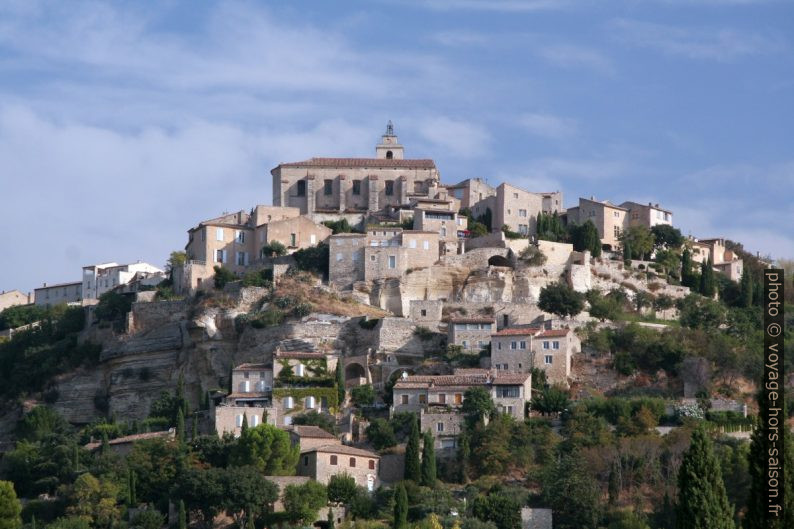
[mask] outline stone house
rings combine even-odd
[[[560,212],[562,208],[562,192],[558,191],[545,193],[530,192],[503,182],[496,190],[495,208],[493,212],[492,231],[499,231],[504,226],[523,235],[533,235],[537,233],[537,219],[540,213],[547,213]]]
[[[458,253],[458,249],[463,247],[460,241],[465,237],[467,226],[467,218],[448,209],[437,209],[415,208],[413,220],[414,220],[413,229],[419,232],[434,232],[438,233],[441,250],[442,255]]]
[[[496,324],[494,317],[451,317],[448,323],[448,344],[461,346],[465,352],[478,352],[487,348],[491,341],[491,337]]]
[[[524,326],[504,328],[491,335],[491,368],[501,371],[520,373],[529,373],[532,367],[532,337],[541,330],[537,327]]]
[[[287,427],[292,445],[299,445],[301,453],[313,448],[334,444],[342,444],[337,437],[317,426],[309,425],[294,425]]]
[[[41,306],[55,306],[61,304],[72,304],[81,303],[83,299],[82,290],[83,283],[79,281],[75,282],[63,283],[48,285],[45,282],[42,287],[34,289],[34,304]]]
[[[337,393],[333,374],[338,360],[335,355],[312,351],[285,351],[278,349],[274,355],[273,373],[274,379],[273,401],[276,412],[278,426],[288,426],[292,424],[292,417],[302,412],[315,411],[319,413],[329,413],[331,409],[336,408]]]
[[[260,248],[275,241],[282,243],[290,251],[314,246],[325,241],[332,234],[332,230],[326,226],[312,221],[306,216],[302,215],[296,218],[277,220],[256,227],[256,237]]]
[[[435,196],[439,187],[440,175],[432,159],[405,159],[403,147],[394,133],[393,127],[389,124],[380,144],[376,146],[375,158],[313,158],[304,161],[280,164],[271,171],[273,182],[273,203],[278,206],[295,207],[315,220],[325,220],[324,215],[331,214],[339,215],[350,214],[361,216],[383,210],[388,207],[408,204],[411,196]]]
[[[604,248],[609,251],[616,251],[621,247],[620,236],[629,224],[629,210],[608,201],[599,201],[592,197],[590,199],[580,198],[578,207],[567,208],[567,222],[582,225],[589,220],[595,225]]]
[[[484,204],[489,197],[496,197],[496,189],[479,178],[471,178],[458,183],[458,184],[445,186],[449,193],[455,198],[460,201],[460,207],[469,209],[476,216],[485,212],[483,211],[474,211],[475,205]]]
[[[379,484],[379,470],[380,456],[376,453],[371,451],[340,444],[329,444],[327,445],[313,447],[301,452],[297,473],[303,476],[307,476],[323,484],[327,484],[333,475],[346,473],[354,478],[358,486],[366,487],[368,491],[373,492]]]
[[[141,281],[149,278],[156,284],[166,278],[165,271],[148,263],[139,261],[131,264],[120,265],[116,262],[84,266],[82,277],[82,291],[84,299],[97,299],[104,293],[135,281]]]
[[[455,454],[455,450],[458,446],[458,437],[463,430],[465,417],[456,411],[452,410],[446,410],[441,407],[434,408],[420,409],[420,427],[422,432],[430,431],[434,439],[434,447],[438,452],[438,456],[450,456]]]
[[[33,302],[31,294],[25,294],[18,290],[12,290],[10,291],[4,291],[0,292],[0,312],[8,308],[13,306],[29,304]]]
[[[417,412],[423,409],[458,409],[462,405],[466,390],[475,387],[483,387],[488,391],[495,404],[500,411],[511,415],[518,420],[523,420],[524,416],[525,403],[531,401],[531,375],[527,373],[506,373],[492,370],[476,369],[457,369],[453,375],[405,375],[396,382],[393,389],[393,408],[394,413],[403,411]]]
[[[273,369],[272,365],[261,363],[247,363],[239,365],[232,370],[231,393],[212,403],[211,415],[214,417],[216,433],[221,436],[225,433],[231,433],[236,436],[240,435],[244,418],[251,428],[263,423],[278,424],[277,412],[272,403],[273,383]]]
[[[329,236],[329,283],[340,289],[350,289],[356,281],[369,281],[388,278],[400,278],[411,269],[429,267],[439,259],[439,233],[403,229],[391,226],[373,226],[368,228],[366,234],[340,234]]]
[[[434,327],[438,326],[442,319],[444,300],[409,300],[409,319],[413,322],[417,324]]]
[[[725,240],[721,238],[703,239],[690,238],[686,243],[691,250],[691,254],[693,262],[700,263],[708,262],[711,257],[714,269],[734,281],[739,281],[743,272],[743,260],[735,253],[726,247]]]
[[[631,201],[627,201],[620,204],[620,207],[625,208],[628,212],[628,226],[644,226],[649,229],[657,225],[668,225],[672,226],[672,211],[660,207],[658,203],[654,204],[649,202],[647,205],[638,203]]]
[[[500,330],[492,336],[491,357],[491,369],[514,373],[529,373],[533,367],[545,371],[548,383],[568,386],[568,380],[571,375],[572,355],[581,351],[581,342],[573,330],[567,328],[549,329],[529,326],[507,328]]]

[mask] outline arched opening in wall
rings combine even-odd
[[[491,266],[505,267],[514,268],[510,261],[506,258],[500,255],[494,255],[488,259],[488,265]]]
[[[366,372],[363,366],[358,363],[349,363],[345,368],[345,387],[352,387],[366,384],[367,382]]]
[[[393,152],[391,151],[387,151],[386,154],[386,159],[393,159]]]

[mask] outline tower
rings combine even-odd
[[[392,122],[388,121],[385,134],[382,137],[381,143],[376,146],[376,159],[395,159],[400,160],[404,158],[404,153],[403,146],[399,144],[397,136],[394,133],[394,128]]]

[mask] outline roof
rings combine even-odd
[[[235,367],[233,371],[244,370],[253,370],[268,369],[272,369],[272,364],[262,363],[244,363]]]
[[[44,286],[33,289],[35,290],[39,290],[53,288],[69,286],[78,285],[82,285],[82,281],[79,281],[75,282],[70,282],[54,284]]]
[[[450,317],[448,321],[451,323],[495,323],[494,317]]]
[[[173,438],[175,434],[175,430],[171,429],[166,431],[150,432],[131,435],[108,440],[108,445],[117,445],[129,443],[133,443],[139,441],[158,438]],[[94,450],[102,445],[102,441],[98,442],[91,442],[84,445],[83,448],[89,450]]]
[[[563,329],[557,329],[547,330],[543,331],[534,337],[538,338],[561,337],[566,336],[571,332],[569,328]]]
[[[495,385],[512,385],[523,384],[532,376],[528,373],[500,373],[493,378],[491,383]]]
[[[624,211],[628,211],[628,209],[617,205],[612,203],[608,201],[602,201],[580,197],[580,201],[584,201],[616,209]]]
[[[337,233],[339,234],[335,234],[331,235],[331,238],[339,238],[358,237],[366,237],[366,234],[362,233]]]
[[[537,327],[511,327],[509,328],[505,328],[496,332],[491,335],[493,336],[523,336],[534,335],[541,330]]]
[[[337,439],[334,435],[317,426],[311,425],[294,425],[290,428],[292,432],[301,437],[306,438]]]
[[[650,203],[648,204],[644,204],[632,201],[625,201],[619,206],[631,209],[631,206],[638,206],[644,208],[648,208],[657,210],[672,214],[672,211],[666,209],[659,206],[659,204],[654,204]]]
[[[421,234],[438,235],[438,232],[434,231],[422,230],[403,230],[402,234]]]
[[[465,370],[458,370],[452,375],[429,375],[409,376],[405,378],[398,379],[393,388],[398,389],[412,389],[436,387],[466,387],[492,384],[497,385],[509,385],[522,384],[531,376],[527,373],[521,374],[504,373],[496,371],[492,372],[484,369],[467,369]]]
[[[296,162],[282,163],[276,168],[283,167],[321,167],[344,168],[358,168],[362,167],[385,168],[432,169],[436,167],[433,159],[391,159],[369,158],[328,158],[314,157],[307,160]]]
[[[270,395],[269,393],[257,392],[234,392],[226,396],[227,399],[251,399],[260,400],[268,398]]]
[[[325,358],[325,353],[320,352],[302,351],[287,351],[277,350],[274,356],[277,358],[309,359],[320,358]]]
[[[380,457],[377,453],[367,450],[362,449],[340,444],[333,444],[331,445],[325,445],[318,447],[313,447],[301,452],[303,454],[314,452],[342,454],[374,458],[379,459]]]

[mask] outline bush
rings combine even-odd
[[[539,266],[543,265],[547,261],[547,257],[542,253],[539,248],[533,245],[528,245],[525,249],[521,251],[520,258],[527,262],[525,263],[530,266]]]
[[[295,260],[296,266],[299,270],[315,273],[324,277],[328,277],[329,257],[329,246],[325,243],[321,243],[316,246],[299,250],[292,255]]]
[[[98,303],[95,308],[94,313],[97,319],[101,321],[120,321],[131,309],[132,301],[130,297],[110,291],[101,295]]]
[[[287,251],[285,245],[278,241],[271,241],[271,242],[263,246],[260,251],[260,255],[263,257],[267,257],[271,258],[285,255]]]
[[[566,285],[559,283],[555,283],[542,288],[539,296],[538,307],[542,310],[562,317],[569,316],[574,316],[580,313],[584,307],[584,296]]]
[[[435,334],[428,328],[423,326],[419,326],[415,329],[413,334],[423,341],[427,341],[432,340]]]
[[[312,304],[304,302],[302,303],[298,303],[292,310],[292,315],[296,317],[303,317],[307,316],[311,313],[312,309]]]
[[[359,407],[372,405],[375,401],[375,393],[373,387],[369,384],[352,387],[351,394],[351,398],[354,404]]]
[[[366,434],[369,441],[377,450],[383,450],[383,449],[395,446],[397,443],[396,437],[393,429],[390,423],[383,419],[377,418],[372,420],[366,430]]]
[[[255,287],[272,288],[273,270],[271,269],[264,269],[256,271],[250,271],[245,274],[242,279],[242,285],[246,287]]]
[[[214,285],[216,289],[223,289],[227,283],[234,281],[238,278],[236,276],[232,271],[227,268],[217,265],[213,267],[214,273]]]
[[[507,239],[515,240],[519,239],[526,238],[526,236],[514,231],[512,231],[508,225],[503,225],[502,228],[503,233]]]

